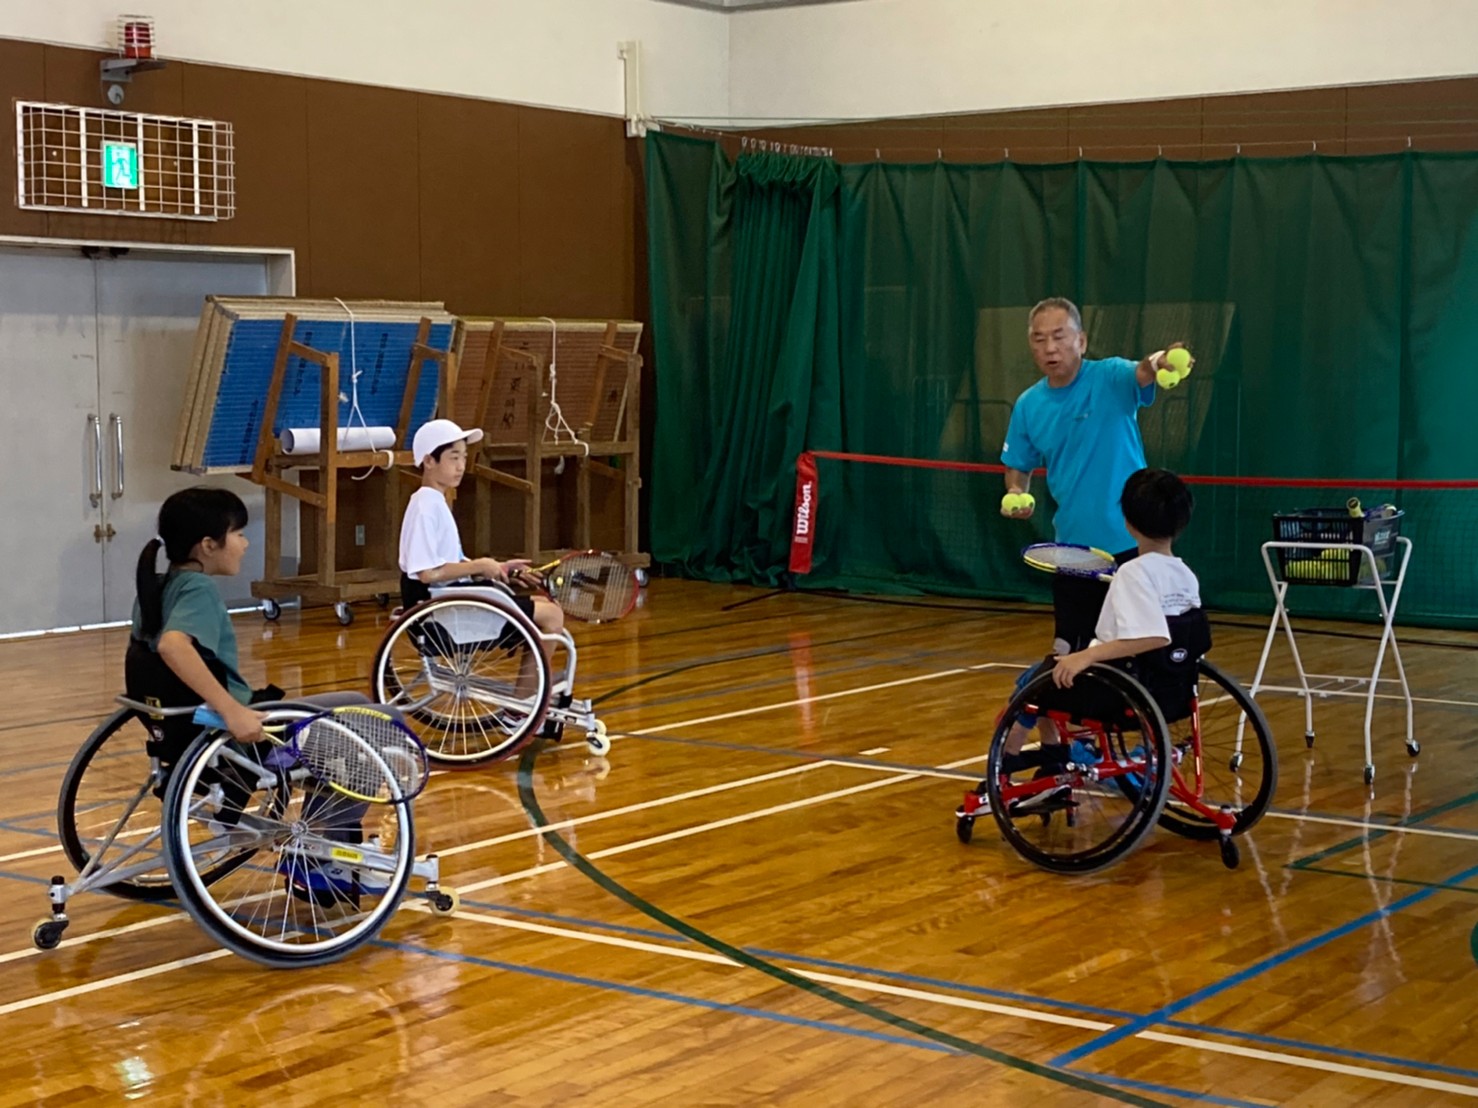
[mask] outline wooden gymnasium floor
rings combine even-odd
[[[1021,665],[1041,654],[1043,613],[804,596],[662,580],[628,621],[580,630],[583,693],[597,697],[618,740],[608,762],[588,756],[578,740],[539,755],[529,784],[538,806],[584,858],[577,870],[531,831],[513,763],[437,775],[416,808],[422,849],[436,849],[465,902],[456,918],[403,909],[375,945],[330,968],[271,972],[217,950],[181,911],[90,896],[73,902],[73,925],[59,950],[34,952],[29,929],[46,907],[45,878],[65,868],[52,832],[55,794],[64,765],[121,685],[122,631],[93,632],[0,643],[8,706],[0,733],[0,873],[5,891],[0,943],[0,1105],[150,1102],[190,1104],[851,1105],[995,1104],[1440,1105],[1477,1098],[1478,699],[1472,637],[1413,632],[1404,654],[1419,701],[1420,760],[1408,763],[1389,702],[1379,711],[1376,795],[1360,783],[1359,705],[1320,700],[1318,747],[1306,753],[1298,700],[1267,699],[1284,765],[1275,809],[1244,845],[1241,870],[1225,871],[1214,848],[1157,831],[1144,849],[1100,876],[1071,880],[1037,871],[1008,851],[987,819],[969,847],[955,841],[952,812],[982,755],[990,722]],[[323,611],[237,619],[248,676],[303,691],[362,686],[385,616],[363,607],[348,631]],[[1262,640],[1257,619],[1220,622],[1214,659],[1247,680]],[[1368,664],[1372,644],[1357,637],[1303,639],[1312,670],[1351,673]],[[717,952],[728,943],[754,961],[738,966]]]

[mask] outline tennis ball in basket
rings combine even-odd
[[[1195,361],[1188,350],[1183,348],[1176,348],[1168,351],[1164,358],[1165,365],[1182,377],[1188,375]]]
[[[1159,387],[1166,389],[1172,389],[1178,386],[1180,382],[1180,374],[1172,369],[1162,368],[1156,371],[1156,380]]]
[[[1332,548],[1323,550],[1320,555],[1321,560],[1336,562],[1347,560],[1347,552],[1342,550]]]

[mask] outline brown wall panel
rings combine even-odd
[[[631,260],[630,244],[621,240],[630,232],[630,220],[617,209],[626,190],[621,179],[629,170],[624,154],[624,123],[616,118],[525,108],[519,110],[519,313],[574,317],[606,317],[630,314],[633,274],[622,270]]]
[[[519,310],[520,174],[518,109],[514,105],[424,94],[418,98],[420,177],[419,242],[422,296],[445,301],[451,311],[467,314],[510,314]]]
[[[411,299],[421,298],[419,190],[420,162],[416,92],[310,80],[307,89],[308,180],[307,185],[309,236],[312,264],[310,279],[299,284],[299,294],[321,297]]]
[[[1347,90],[1347,152],[1353,155],[1404,150],[1409,145],[1416,150],[1478,150],[1478,77],[1452,80],[1351,88]]]
[[[1070,141],[1071,119],[1067,108],[944,116],[942,140],[947,160],[969,163],[996,162],[1008,157],[1011,161],[1030,164],[1054,163],[1072,160],[1077,153]]]
[[[1198,160],[1202,154],[1203,101],[1198,98],[1169,101],[1076,107],[1069,110],[1068,143],[1075,157],[1080,150],[1085,158],[1115,161],[1149,160],[1158,156],[1178,160]]]
[[[1240,144],[1242,156],[1257,157],[1292,156],[1311,154],[1339,155],[1345,152],[1346,89],[1330,88],[1271,93],[1209,97],[1203,103],[1203,145],[1206,158],[1234,156]]]
[[[308,197],[307,82],[297,78],[199,65],[184,65],[184,115],[227,121],[233,125],[236,163],[236,214],[233,219],[205,226],[200,241],[223,245],[287,247],[295,249],[299,287],[310,284]]]
[[[17,205],[18,194],[14,168],[16,164],[14,100],[45,100],[44,56],[41,48],[32,44],[0,39],[0,105],[11,113],[0,127],[0,172],[7,178],[7,184],[0,192],[8,201],[0,205],[0,234],[15,235],[46,235],[47,219],[45,213],[21,210]]]

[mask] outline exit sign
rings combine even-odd
[[[136,190],[138,186],[138,149],[134,144],[124,143],[104,142],[102,146],[103,183],[105,187],[126,190]]]

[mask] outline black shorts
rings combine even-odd
[[[1096,627],[1108,589],[1108,582],[1059,574],[1053,574],[1052,589],[1055,624],[1055,638],[1066,644],[1066,652],[1075,652],[1086,648],[1095,636]],[[1113,556],[1117,565],[1122,565],[1137,556],[1137,549],[1132,549]]]
[[[406,610],[418,603],[431,599],[432,594],[430,586],[402,572],[401,579],[401,595],[402,605]],[[517,608],[532,620],[534,612],[534,599],[528,595],[510,593],[510,597]],[[498,587],[500,586],[479,582],[470,587]]]

